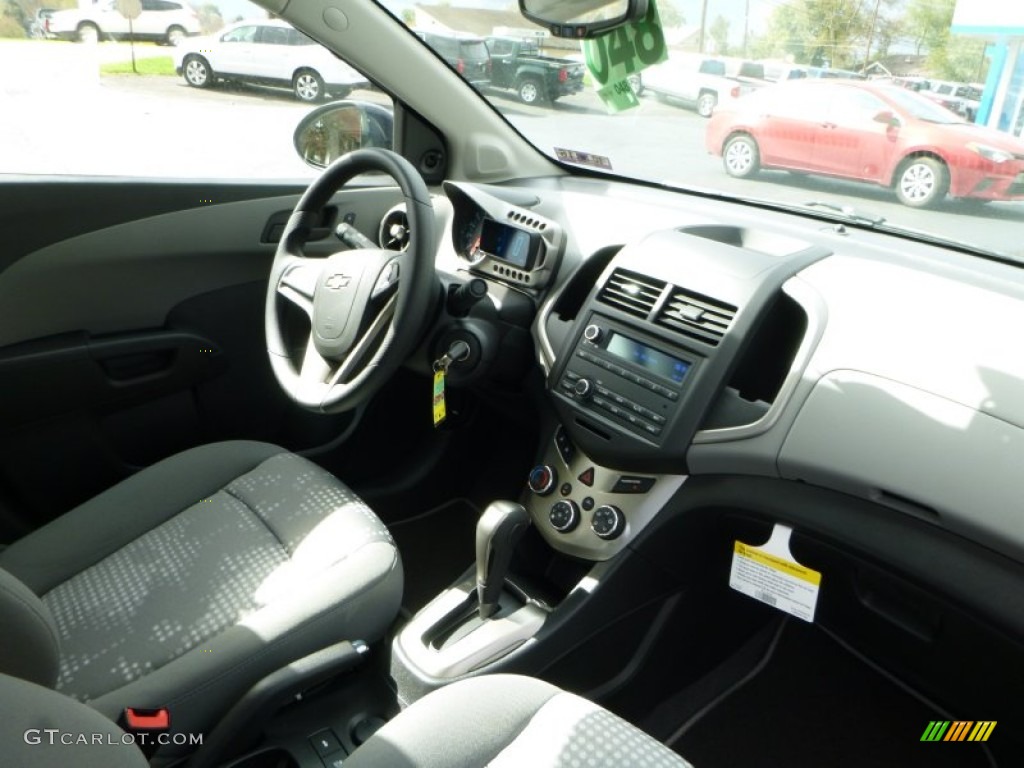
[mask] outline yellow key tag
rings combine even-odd
[[[433,383],[433,422],[435,427],[439,425],[446,417],[445,392],[445,372],[444,368],[440,368],[434,372]]]

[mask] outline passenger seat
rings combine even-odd
[[[544,768],[621,768],[693,768],[686,761],[648,735],[599,706],[537,679],[512,675],[488,675],[456,682],[423,698],[385,725],[343,763],[346,768]],[[0,737],[5,765],[39,768],[146,768],[147,762],[137,747],[120,742],[121,731],[111,722],[86,705],[42,686],[0,674]],[[91,734],[96,742],[61,744],[61,734]],[[52,739],[45,729],[59,731]]]

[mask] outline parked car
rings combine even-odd
[[[542,101],[552,103],[562,96],[574,94],[582,91],[585,67],[581,63],[561,58],[542,55],[536,41],[504,37],[487,37],[486,42],[491,62],[491,77],[490,86],[515,90],[522,102],[530,104]]]
[[[974,122],[980,103],[983,87],[954,82],[933,80],[929,82],[929,88],[918,92],[937,101],[947,108],[962,116],[969,121]]]
[[[1019,178],[1024,169],[1024,141],[1008,134],[969,123],[921,95],[894,86],[870,82],[805,80],[772,86],[716,112],[706,130],[706,149],[723,157],[725,171],[734,177],[749,177],[762,168],[777,168],[841,177],[893,187],[900,202],[915,208],[935,205],[947,195],[984,200],[1024,200],[1024,187]]]
[[[704,56],[696,54],[670,54],[668,60],[645,69],[640,74],[641,90],[678,100],[693,108],[701,117],[709,117],[720,102],[737,98],[766,84],[764,66],[757,62]]]
[[[415,34],[439,55],[467,81],[478,87],[489,85],[492,77],[492,64],[491,57],[484,39],[473,35],[457,33],[447,34],[431,31],[415,30]]]
[[[812,66],[806,68],[806,74],[807,78],[866,80],[867,78],[864,74],[850,70],[827,67],[816,67]]]
[[[175,70],[193,87],[202,88],[211,86],[218,80],[245,82],[291,89],[298,100],[314,103],[328,95],[343,99],[354,89],[368,86],[367,79],[306,35],[281,20],[238,21],[215,35],[191,39],[176,48],[174,55]]]
[[[46,36],[83,42],[94,42],[106,38],[126,39],[131,36],[138,40],[150,40],[176,45],[188,36],[200,34],[201,26],[197,13],[188,4],[174,0],[141,0],[141,14],[131,22],[120,12],[116,0],[107,0],[101,3],[81,5],[77,8],[51,11],[44,19],[44,29]]]

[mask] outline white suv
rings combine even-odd
[[[290,88],[298,99],[309,102],[318,101],[329,93],[336,98],[345,98],[353,89],[368,86],[367,79],[313,40],[283,21],[275,20],[257,20],[233,24],[215,35],[185,40],[174,52],[175,69],[192,86],[202,88],[210,86],[218,79],[248,82]]]
[[[131,23],[118,9],[116,0],[103,0],[91,5],[84,4],[78,8],[53,11],[46,21],[45,32],[47,36],[86,42],[95,42],[102,38],[128,38],[130,32],[136,40],[153,40],[175,45],[187,36],[199,34],[201,30],[199,18],[196,13],[187,3],[170,0],[141,0],[141,12]]]

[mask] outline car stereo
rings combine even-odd
[[[559,393],[575,402],[577,407],[609,420],[621,428],[657,442],[678,408],[683,390],[699,360],[697,356],[672,349],[664,340],[652,338],[639,331],[595,314],[589,318],[558,383]]]

